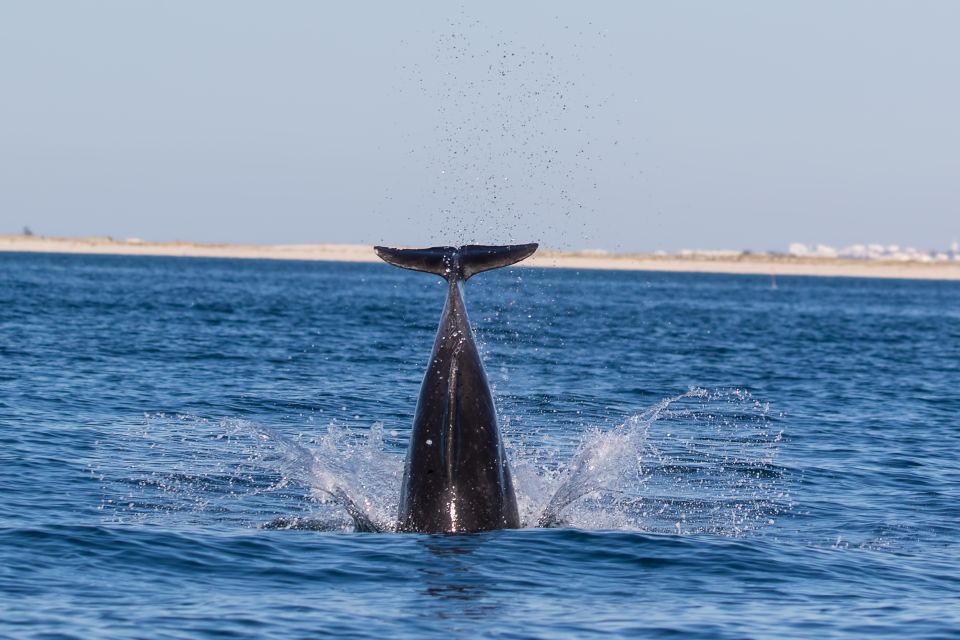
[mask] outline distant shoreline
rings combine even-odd
[[[596,251],[566,252],[544,249],[525,262],[523,266],[553,268],[741,274],[775,276],[797,275],[831,277],[863,277],[938,280],[960,280],[960,262],[936,262],[869,260],[791,256],[775,254],[757,254],[713,255],[610,254]],[[253,259],[337,261],[342,262],[379,262],[370,245],[338,244],[259,245],[194,243],[190,242],[145,242],[137,240],[120,241],[102,237],[80,238],[62,238],[16,235],[0,235],[0,252],[23,252]]]

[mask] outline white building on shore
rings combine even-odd
[[[829,258],[840,258],[874,260],[926,262],[937,262],[960,261],[960,242],[954,241],[950,246],[949,250],[919,250],[913,247],[903,247],[893,244],[889,245],[871,244],[854,244],[838,249],[824,244],[808,245],[801,243],[791,243],[788,248],[789,255],[800,257]]]

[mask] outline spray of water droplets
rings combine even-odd
[[[626,529],[677,534],[700,533],[739,536],[759,531],[791,506],[784,470],[775,463],[781,437],[767,407],[742,390],[709,392],[695,388],[642,410],[611,429],[588,429],[575,447],[557,447],[530,438],[508,448],[524,526]],[[144,522],[158,517],[169,525],[180,519],[193,524],[334,530],[392,530],[395,523],[403,464],[403,450],[385,442],[383,426],[377,422],[364,434],[332,423],[312,438],[286,435],[244,419],[217,421],[159,414],[150,416],[125,439],[104,445],[100,463],[90,470],[102,481],[104,517],[117,522]],[[108,459],[125,460],[122,469],[108,464]]]
[[[412,162],[425,168],[424,195],[418,216],[427,213],[428,225],[418,224],[422,243],[440,244],[503,243],[543,241],[562,248],[589,242],[590,215],[598,186],[597,163],[601,146],[613,153],[616,142],[597,137],[593,127],[608,97],[599,95],[575,60],[585,48],[600,45],[599,36],[552,26],[569,40],[562,49],[515,38],[509,33],[467,18],[452,21],[447,32],[437,34],[435,50],[427,67],[403,67],[402,73],[436,113],[433,136],[410,140]]]

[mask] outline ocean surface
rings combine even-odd
[[[420,383],[445,295],[438,278],[382,265],[132,257],[0,254],[0,637],[20,638],[609,637],[720,638],[850,637],[960,638],[960,283],[853,279],[517,269],[477,275],[466,286],[467,303],[495,393],[525,523],[524,529],[470,535],[360,534],[331,494],[342,488],[382,527],[395,519],[402,462]],[[553,498],[579,495],[552,529],[532,527]]]

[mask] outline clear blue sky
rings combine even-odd
[[[664,2],[557,3],[553,2],[409,3],[63,1],[0,2],[0,233],[18,232],[26,224],[37,233],[244,242],[345,242],[417,244],[538,240],[555,247],[642,250],[693,248],[782,249],[790,242],[882,242],[941,248],[960,236],[960,1]]]

